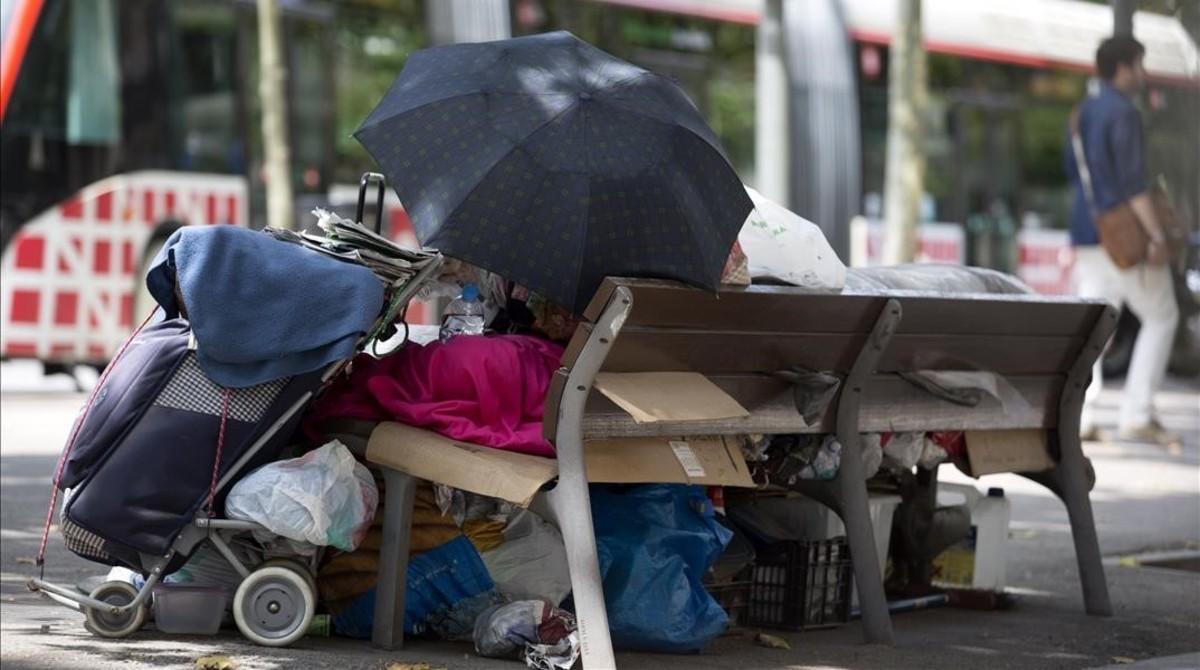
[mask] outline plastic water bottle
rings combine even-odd
[[[478,287],[472,283],[468,283],[463,288],[461,294],[448,305],[443,313],[439,338],[443,343],[457,335],[482,335],[485,327],[485,317],[484,306],[480,298]]]

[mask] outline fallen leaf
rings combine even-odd
[[[36,559],[27,557],[16,557],[16,563],[22,565],[36,565]]]
[[[215,655],[196,658],[195,665],[195,670],[237,670],[238,666],[233,660],[226,656]]]
[[[1120,656],[1114,656],[1111,660],[1117,664],[1131,664],[1136,662],[1136,659],[1130,657]]]
[[[760,646],[775,649],[782,649],[791,650],[790,644],[787,641],[780,637],[763,633],[757,633],[754,637],[754,642]]]

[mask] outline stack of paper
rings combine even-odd
[[[281,240],[299,244],[347,262],[357,263],[373,271],[385,284],[394,285],[407,281],[441,256],[435,251],[406,249],[361,224],[346,219],[326,210],[319,208],[312,210],[325,236],[267,227],[266,231]]]

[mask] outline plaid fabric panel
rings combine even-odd
[[[105,541],[99,536],[75,524],[64,516],[61,520],[60,526],[67,548],[77,555],[95,560],[106,561],[111,557],[104,551]]]
[[[183,363],[154,402],[158,406],[217,416],[221,416],[223,399],[225,389],[208,378],[201,369],[193,352],[189,352]],[[228,414],[229,418],[248,423],[256,423],[262,419],[287,383],[288,377],[252,387],[231,390]]]

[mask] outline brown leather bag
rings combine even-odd
[[[1115,265],[1121,269],[1127,269],[1135,266],[1145,260],[1148,252],[1149,237],[1133,209],[1125,202],[1103,212],[1097,212],[1090,171],[1087,163],[1082,141],[1078,133],[1078,109],[1071,115],[1071,141],[1083,191],[1102,246]]]
[[[1101,213],[1095,217],[1095,223],[1101,244],[1114,264],[1121,269],[1131,268],[1146,260],[1149,243],[1149,237],[1132,208],[1126,202]]]

